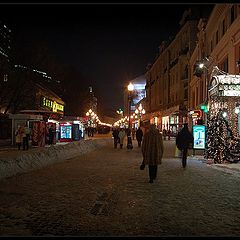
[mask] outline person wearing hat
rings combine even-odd
[[[182,128],[180,132],[178,132],[176,139],[176,145],[179,150],[182,151],[182,166],[185,170],[186,167],[187,161],[187,156],[188,152],[189,144],[193,142],[194,139],[192,133],[191,134],[188,128],[188,123],[184,123],[184,127]]]

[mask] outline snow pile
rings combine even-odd
[[[47,148],[39,148],[32,152],[27,152],[19,156],[12,158],[6,157],[0,159],[0,179],[7,177],[13,176],[20,173],[28,172],[35,169],[39,169],[43,167],[56,162],[60,162],[71,158],[76,157],[89,152],[95,149],[103,146],[112,139],[95,139],[93,140],[87,140],[76,142],[71,142],[67,144],[63,145],[53,145]]]

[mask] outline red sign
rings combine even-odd
[[[202,116],[202,110],[194,110],[194,113],[192,115],[193,119],[194,117],[197,118],[201,118]]]

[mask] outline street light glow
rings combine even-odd
[[[128,91],[130,91],[130,92],[134,90],[134,85],[130,82],[128,86]]]

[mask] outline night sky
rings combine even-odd
[[[158,48],[161,42],[176,34],[179,29],[179,22],[185,9],[189,8],[190,4],[74,4],[57,4],[13,4],[9,5],[5,4],[1,5],[1,20],[7,23],[12,31],[13,37],[17,39],[17,45],[19,49],[25,49],[29,48],[33,42],[44,42],[61,64],[66,64],[74,68],[84,76],[84,80],[80,79],[73,85],[77,86],[72,90],[81,92],[86,86],[91,85],[98,100],[99,107],[108,114],[123,106],[123,89],[130,80],[146,72],[146,67],[148,63],[153,63],[154,59],[158,52]],[[198,4],[199,10],[213,5]],[[23,51],[21,55],[25,55]]]

